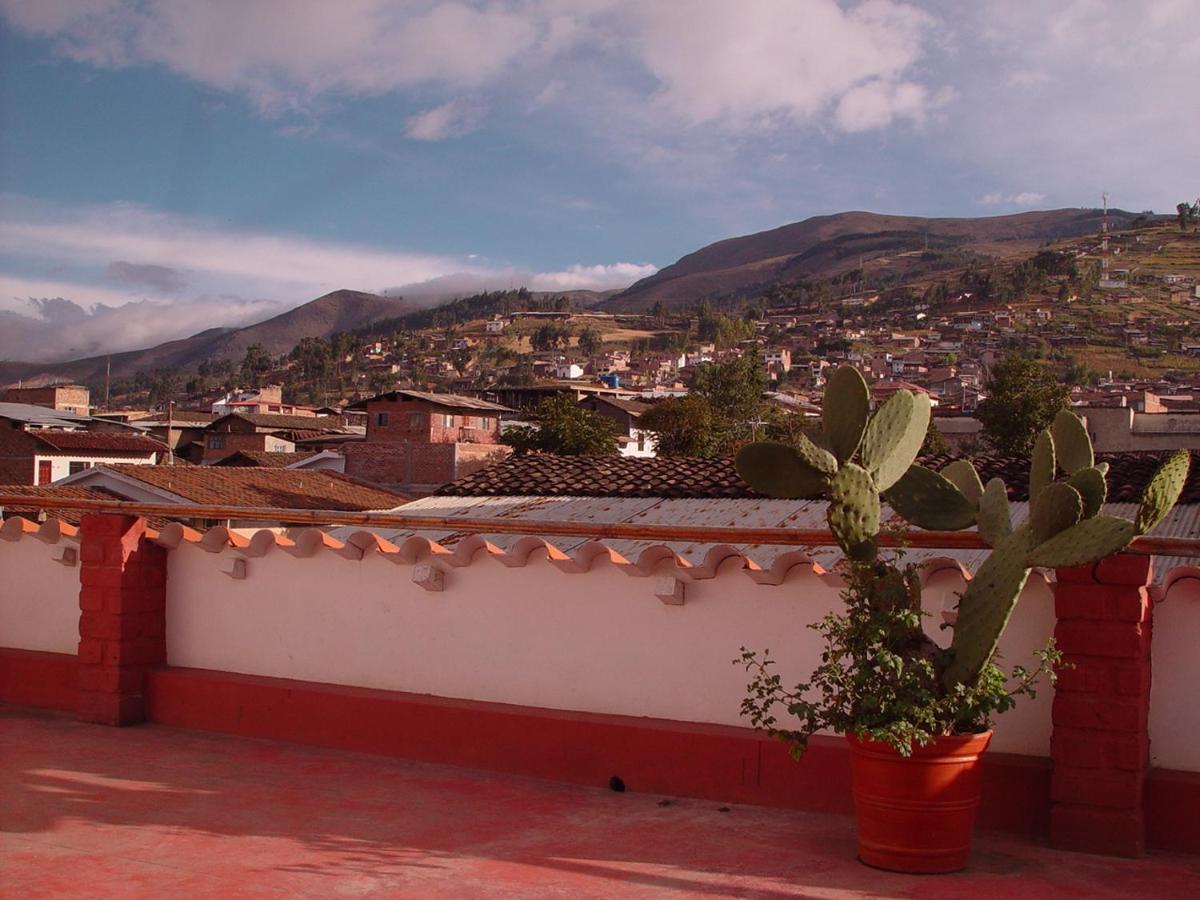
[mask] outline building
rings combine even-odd
[[[295,416],[236,412],[219,417],[205,428],[202,461],[209,464],[239,450],[260,451],[282,453],[295,452],[297,440],[325,435],[346,435],[351,433],[349,428],[340,424],[340,420],[309,416]]]
[[[480,467],[508,455],[509,448],[500,444],[501,417],[512,413],[512,409],[496,403],[467,396],[398,389],[352,404],[347,410],[361,409],[368,415],[365,441],[345,444],[341,449],[346,458],[346,473],[371,482],[388,485],[413,496],[428,494],[441,485],[465,476]]]
[[[46,485],[95,465],[107,463],[125,463],[139,465],[154,465],[167,452],[165,445],[133,429],[113,423],[101,422],[75,414],[22,404],[0,403],[0,482],[27,485]],[[91,425],[105,430],[87,430]]]
[[[1182,449],[1200,450],[1200,412],[1166,411],[1162,404],[1152,401],[1148,404],[1153,411],[1138,411],[1122,397],[1120,406],[1085,406],[1074,409],[1083,418],[1097,452],[1149,452]]]
[[[579,405],[606,418],[615,425],[618,433],[619,452],[621,456],[632,457],[652,457],[657,454],[653,434],[642,429],[639,423],[643,414],[651,408],[651,404],[640,401],[621,398],[600,396],[589,396],[580,400]]]
[[[85,386],[73,384],[64,384],[41,387],[19,387],[6,389],[0,397],[0,401],[7,403],[28,404],[89,417],[91,410],[89,389]]]
[[[284,403],[282,399],[282,387],[278,385],[269,385],[258,389],[237,391],[228,394],[212,404],[211,411],[215,416],[223,416],[233,412],[313,417],[317,415],[316,411],[309,407],[293,404]]]
[[[184,465],[144,467],[125,465],[101,465],[66,478],[62,486],[99,488],[125,500],[157,503],[336,511],[389,511],[402,506],[410,498],[395,491],[362,482],[334,472],[301,468],[197,466]],[[196,528],[221,524],[231,527],[277,527],[279,520],[257,516],[229,520],[201,519],[182,515],[179,520]]]

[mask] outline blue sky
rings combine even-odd
[[[542,289],[621,287],[711,241],[847,208],[922,215],[993,215],[1035,208],[1096,205],[1102,190],[1123,208],[1167,210],[1198,191],[1200,61],[1188,47],[1200,17],[1200,0],[942,2],[798,0],[408,0],[248,0],[181,3],[164,0],[0,0],[0,357],[41,357],[133,347],[219,325],[252,322],[341,286],[427,297],[519,283]]]

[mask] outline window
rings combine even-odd
[[[409,414],[409,425],[410,429],[419,429],[423,427],[425,421],[423,412],[414,412]]]
[[[91,468],[92,467],[92,463],[84,461],[70,461],[68,466],[70,476]]]
[[[442,417],[442,425],[446,428],[450,428],[454,427],[455,423],[455,417],[450,414],[444,414]]]
[[[211,449],[225,449],[225,436],[222,434],[210,434],[208,440],[208,447]]]
[[[485,431],[489,431],[491,427],[490,418],[488,417],[480,417],[479,422],[479,428]]]
[[[40,485],[49,484],[53,479],[53,468],[52,461],[48,460],[40,460],[38,464],[38,474],[36,484]]]
[[[378,427],[387,427],[388,423],[388,413],[384,412],[376,413],[375,424]]]

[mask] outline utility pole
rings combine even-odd
[[[168,400],[167,405],[167,431],[166,435],[167,439],[168,455],[168,465],[173,467],[175,460],[174,446],[172,442],[173,430],[173,412],[174,400]]]
[[[110,387],[111,365],[111,355],[107,357],[106,364],[104,407],[105,411],[110,411]]]

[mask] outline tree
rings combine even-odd
[[[578,337],[578,346],[580,351],[589,356],[599,353],[602,347],[603,341],[601,334],[597,329],[591,326],[587,326],[580,333]]]
[[[707,399],[697,394],[690,394],[684,397],[668,399],[655,404],[641,416],[640,427],[654,435],[656,452],[659,457],[701,457],[712,456],[716,451],[713,411]]]
[[[1010,354],[994,367],[987,383],[989,396],[979,404],[976,414],[982,425],[982,433],[992,447],[1002,455],[1028,456],[1038,433],[1049,426],[1058,411],[1069,406],[1070,387],[1058,382],[1045,367],[1026,357]]]
[[[271,359],[261,344],[256,343],[248,346],[241,365],[240,374],[242,381],[250,387],[260,387],[265,376],[271,369]]]
[[[759,354],[755,350],[722,363],[700,366],[693,379],[692,391],[706,400],[709,404],[714,421],[716,453],[732,453],[738,444],[752,439],[752,423],[761,419],[764,411],[763,395],[767,385],[766,372]]]
[[[618,447],[616,426],[612,421],[579,405],[570,394],[562,393],[541,401],[536,412],[537,427],[509,427],[503,432],[502,441],[512,447],[518,455],[530,452],[543,452],[561,455],[607,455],[615,453]]]
[[[310,336],[302,338],[289,355],[289,359],[296,363],[303,379],[315,382],[325,379],[330,372],[333,355],[329,344],[323,338]]]

